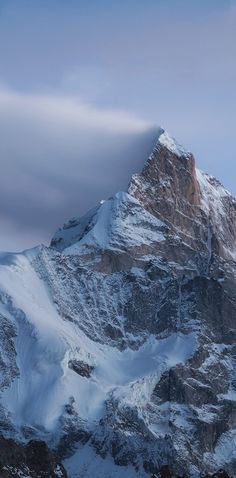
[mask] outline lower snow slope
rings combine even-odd
[[[44,433],[55,431],[59,426],[58,422],[66,405],[70,403],[70,398],[73,397],[75,410],[81,419],[91,421],[100,419],[103,415],[104,405],[109,394],[131,403],[143,404],[149,398],[154,384],[164,371],[177,364],[186,361],[193,353],[196,346],[196,333],[190,333],[186,335],[173,333],[168,337],[158,340],[152,334],[146,342],[136,350],[127,348],[122,351],[114,347],[94,342],[85,335],[75,323],[61,319],[47,286],[34,269],[33,264],[37,259],[37,250],[29,253],[5,256],[0,267],[0,289],[5,301],[1,306],[1,314],[9,318],[16,331],[15,343],[17,374],[10,385],[2,394],[2,403],[10,413],[14,426],[39,429]],[[69,365],[71,360],[82,360],[95,368],[90,380],[77,374]]]

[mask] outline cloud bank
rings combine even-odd
[[[235,52],[236,34],[236,0],[171,0],[167,1],[147,0],[114,1],[46,0],[35,2],[28,0],[0,0],[0,165],[1,169],[0,182],[0,249],[20,249],[42,241],[47,242],[54,231],[66,218],[82,213],[99,200],[119,189],[124,189],[132,171],[140,168],[150,151],[155,133],[149,123],[139,119],[145,118],[164,127],[189,149],[195,153],[198,166],[217,177],[235,194],[235,153],[234,149],[236,98],[235,92],[236,72]]]
[[[48,242],[54,231],[66,220],[73,216],[82,214],[104,197],[108,197],[117,190],[126,188],[131,174],[142,167],[144,160],[148,157],[155,140],[156,130],[147,122],[120,110],[105,109],[83,102],[80,98],[71,96],[35,95],[17,93],[1,88],[0,93],[0,152],[1,164],[0,187],[0,225],[1,229],[0,240],[0,249],[11,250],[29,247],[40,242]]]

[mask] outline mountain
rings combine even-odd
[[[1,367],[0,426],[4,440],[14,440],[15,446],[28,447],[27,443],[37,441],[54,450],[54,469],[64,473],[61,460],[70,478],[146,478],[155,475],[164,477],[163,470],[171,470],[174,476],[208,476],[221,468],[236,477],[236,328],[236,201],[216,179],[196,169],[193,155],[184,149],[164,131],[160,129],[154,150],[139,173],[132,176],[128,189],[104,201],[81,218],[74,218],[56,232],[49,247],[42,246],[17,254],[1,253],[0,258],[0,359]]]

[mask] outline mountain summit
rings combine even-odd
[[[2,433],[5,438],[24,443],[32,439],[44,441],[56,454],[71,478],[109,477],[146,478],[157,474],[166,466],[176,475],[199,477],[223,468],[230,474],[236,475],[236,382],[235,378],[236,256],[236,201],[216,179],[196,169],[194,157],[164,131],[160,129],[156,144],[142,171],[132,176],[127,191],[118,193],[98,205],[82,217],[72,219],[56,232],[49,247],[42,246],[19,254],[1,254],[0,259],[0,306],[1,328],[0,338],[1,384],[0,410]]]

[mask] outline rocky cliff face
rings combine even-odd
[[[6,439],[1,436],[0,439],[0,474],[1,478],[22,478],[26,477],[39,478],[67,478],[66,472],[62,464],[58,463],[56,457],[53,452],[49,450],[47,446],[44,442],[36,441],[31,441],[25,445],[16,442],[10,439]]]
[[[40,247],[22,254],[1,256],[0,284],[1,344],[1,426],[5,435],[23,441],[35,438],[45,440],[65,460],[64,464],[70,477],[110,477],[112,473],[126,478],[154,476],[167,466],[178,475],[200,476],[224,468],[230,475],[236,475],[236,382],[235,371],[236,349],[235,343],[236,297],[236,201],[217,180],[195,169],[195,159],[164,132],[160,131],[155,148],[142,171],[131,178],[128,190],[104,201],[81,218],[74,218],[55,234],[50,247]]]

